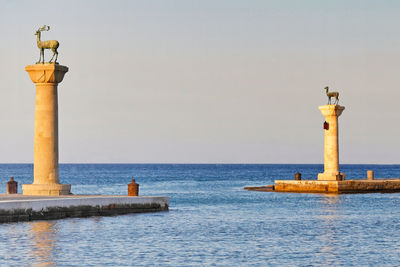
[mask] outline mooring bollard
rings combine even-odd
[[[346,176],[344,173],[340,173],[336,175],[336,181],[341,181],[345,180]]]
[[[374,171],[372,170],[367,170],[367,180],[374,180]]]
[[[138,196],[139,190],[139,184],[136,183],[134,178],[133,180],[132,178],[132,182],[128,184],[128,196]]]
[[[18,183],[16,181],[15,182],[13,176],[12,178],[11,176],[10,181],[7,182],[7,194],[17,194]]]
[[[297,172],[295,174],[295,180],[301,180],[301,173]]]

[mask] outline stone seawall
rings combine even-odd
[[[169,207],[169,197],[146,197],[142,196],[138,197],[118,196],[81,196],[40,197],[17,195],[0,195],[0,223],[9,222],[40,220],[58,219],[75,217],[106,216],[133,213],[168,211]]]
[[[400,192],[400,179],[383,179],[381,180],[355,180],[333,181],[307,180],[302,180],[298,181],[294,180],[275,180],[274,191],[279,192],[313,193],[331,193],[335,194],[354,193],[385,193]]]

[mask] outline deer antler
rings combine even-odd
[[[43,25],[43,26],[38,29],[38,31],[49,31],[50,30],[50,26]]]

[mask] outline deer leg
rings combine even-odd
[[[57,49],[55,49],[55,57],[56,55],[54,62],[55,63],[57,63],[58,53]]]
[[[41,51],[40,53],[40,57],[38,61],[37,60],[36,64],[40,63],[41,59]]]
[[[42,55],[42,49],[40,49],[40,56],[38,62],[35,64],[41,63]]]
[[[50,63],[51,63],[55,55],[55,53],[54,49],[52,49],[53,53],[53,55],[49,62]]]
[[[42,62],[44,65],[44,49],[41,49]]]

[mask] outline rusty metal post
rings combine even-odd
[[[372,170],[367,170],[367,180],[374,180],[374,171]]]
[[[17,194],[18,183],[16,181],[15,182],[13,176],[12,178],[11,176],[10,181],[7,182],[7,194]]]
[[[132,182],[128,184],[128,196],[138,196],[139,192],[139,184],[136,183],[134,178],[133,180],[132,178]]]
[[[295,174],[295,180],[301,180],[301,173],[297,172]]]

